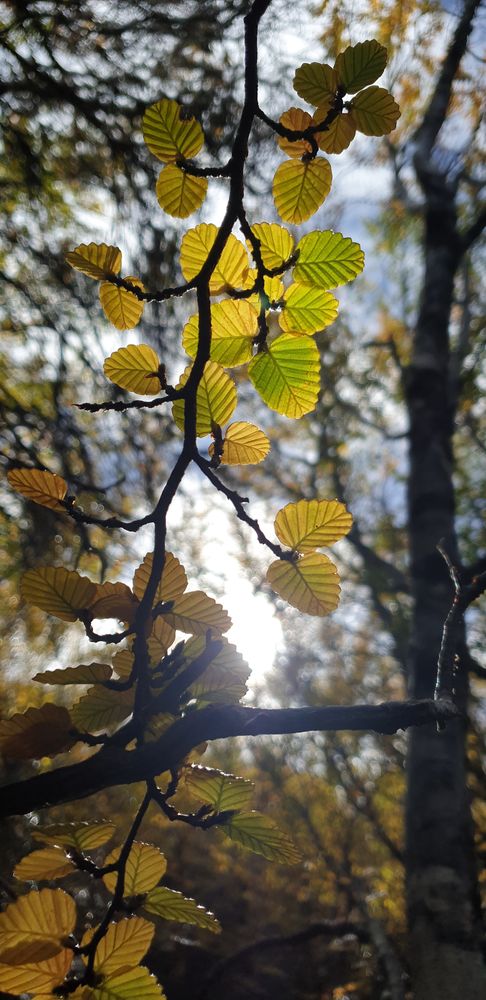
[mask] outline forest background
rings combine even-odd
[[[301,59],[331,61],[346,44],[374,36],[389,49],[387,80],[403,110],[397,130],[380,143],[362,138],[349,154],[332,157],[336,188],[312,224],[351,233],[367,250],[366,273],[342,297],[341,319],[320,339],[324,377],[318,408],[297,425],[266,417],[273,448],[265,464],[227,477],[249,494],[262,524],[271,524],[268,503],[317,496],[344,498],[356,519],[352,532],[337,550],[344,594],[339,611],[319,625],[273,601],[282,634],[276,664],[253,682],[273,704],[346,704],[403,697],[407,680],[412,696],[431,694],[441,632],[452,594],[447,567],[435,547],[443,537],[452,560],[477,572],[484,567],[484,446],[481,355],[484,342],[479,299],[482,156],[480,124],[481,10],[473,2],[450,10],[434,3],[329,4],[319,11],[304,4],[299,55],[294,56],[295,5],[275,0],[262,26],[262,84],[268,104],[282,112],[292,103],[292,72]],[[101,363],[113,348],[113,335],[101,320],[98,301],[65,265],[64,255],[90,228],[94,238],[122,244],[149,285],[170,284],[182,228],[157,213],[154,194],[156,170],[140,139],[142,109],[163,95],[175,98],[203,121],[209,153],[225,162],[242,93],[241,20],[248,3],[136,3],[108,5],[72,3],[64,13],[56,3],[2,3],[2,120],[5,156],[0,177],[2,322],[1,455],[4,464],[44,465],[64,476],[94,512],[104,509],[134,514],[155,495],[178,441],[171,421],[142,411],[105,415],[102,422],[73,408],[73,402],[109,397]],[[214,833],[173,828],[155,815],[145,839],[164,843],[173,882],[219,913],[224,934],[159,932],[149,960],[171,999],[193,995],[300,998],[405,997],[413,974],[416,997],[479,997],[484,979],[482,930],[478,899],[486,835],[483,686],[486,668],[480,649],[481,611],[471,610],[468,647],[462,637],[458,696],[469,717],[437,735],[433,726],[396,738],[362,734],[323,734],[218,744],[203,760],[253,778],[259,805],[290,833],[305,861],[288,869],[227,847]],[[46,561],[128,579],[141,554],[137,544],[120,544],[1,489],[3,695],[9,713],[42,701],[27,676],[73,657],[62,628],[18,601],[21,572]],[[261,555],[219,507],[194,511],[190,480],[171,529],[196,581],[221,597],[234,583],[219,558],[230,530],[246,576],[260,595],[264,570]],[[269,162],[279,159],[264,127],[258,127],[251,152],[250,188],[252,214],[270,219]],[[136,334],[176,366],[181,312],[152,304]],[[28,823],[9,824],[3,874],[5,881],[30,840]],[[121,824],[135,794],[132,788],[99,794],[96,808]],[[27,768],[5,761],[5,781],[24,775]],[[408,753],[409,789],[405,840],[405,759]],[[242,626],[255,628],[250,603]]]

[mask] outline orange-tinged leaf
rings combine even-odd
[[[390,93],[386,89],[374,86],[370,86],[356,95],[351,102],[350,114],[357,129],[366,135],[373,136],[381,136],[389,133],[395,128],[400,114],[400,109]]]
[[[250,379],[264,401],[270,408],[290,418],[298,418],[314,409],[317,401],[320,383],[320,362],[318,349],[314,341],[309,337],[286,333],[276,338],[265,351],[253,358],[248,367],[248,372]]]
[[[229,425],[225,433],[221,460],[221,464],[236,465],[256,464],[264,460],[270,449],[270,441],[261,429],[253,424],[245,422],[236,422]],[[212,456],[214,452],[214,445],[210,445],[208,453]]]
[[[93,243],[87,244],[81,244],[72,251],[66,254],[66,261],[75,269],[97,280],[109,278],[113,274],[118,274],[121,268],[122,256],[119,248],[111,245]]]
[[[383,74],[387,60],[387,49],[376,40],[372,39],[350,46],[343,52],[338,55],[334,67],[340,82],[345,88],[347,93],[354,93],[371,84]]]
[[[190,158],[195,156],[201,150],[204,140],[204,135],[200,124],[193,117],[182,119],[180,115],[182,108],[175,100],[163,99],[148,107],[144,113],[142,125],[144,141],[152,153],[160,160],[165,163],[171,163],[176,161],[178,157]]]
[[[305,163],[299,160],[287,160],[278,167],[274,177],[272,189],[276,208],[280,216],[284,221],[299,224],[312,216],[322,204],[329,193],[332,182],[332,173],[330,163],[323,157],[318,157]]]
[[[73,726],[69,711],[63,706],[47,703],[39,708],[29,708],[24,714],[16,714],[9,719],[0,721],[0,749],[4,756],[19,759],[39,759],[45,756],[53,756],[71,748],[77,740],[70,735]]]
[[[90,613],[93,619],[114,618],[124,622],[132,622],[139,604],[138,599],[126,584],[106,582],[96,586],[96,592],[89,608]]]
[[[350,114],[348,113],[338,115],[332,122],[326,130],[316,133],[315,137],[319,147],[322,151],[332,154],[339,154],[349,146],[356,133],[356,126]],[[318,109],[314,115],[314,123],[317,124],[325,119],[325,114],[323,109]]]
[[[301,854],[287,835],[276,827],[274,823],[266,816],[256,811],[246,813],[240,812],[218,827],[224,834],[244,848],[262,856],[271,861],[275,861],[284,864],[296,864],[302,860]]]
[[[290,232],[279,224],[262,222],[251,225],[252,231],[259,241],[261,254],[264,266],[269,269],[282,266],[291,256],[294,248],[294,239]]]
[[[63,478],[50,472],[36,469],[19,468],[10,470],[7,474],[7,479],[11,487],[19,493],[36,503],[54,510],[65,511],[65,508],[59,501],[64,499],[67,493],[67,483]]]
[[[175,630],[166,620],[164,616],[158,616],[153,623],[151,634],[148,639],[148,648],[150,659],[152,664],[156,664],[165,656],[175,639]]]
[[[346,509],[345,505],[337,500],[301,500],[286,505],[279,511],[275,519],[275,530],[278,538],[281,543],[300,552],[311,551],[324,546],[328,546],[339,540],[348,534],[353,522],[352,516]]]
[[[96,585],[86,577],[80,575],[76,572],[62,568],[46,567],[42,567],[35,569],[29,570],[23,575],[20,586],[21,595],[25,601],[65,621],[75,622],[89,606],[96,590]]]
[[[212,912],[197,904],[195,900],[186,897],[180,892],[162,886],[152,890],[148,895],[144,903],[144,907],[148,912],[164,919],[195,925],[216,933],[220,933],[221,927],[218,920]]]
[[[128,857],[125,871],[124,896],[132,896],[144,893],[155,887],[166,870],[167,864],[165,857],[159,849],[149,844],[138,842],[134,842]],[[117,880],[117,872],[110,872],[103,877],[103,881],[110,892],[114,892]],[[117,861],[120,853],[120,848],[116,848],[106,857],[105,864],[109,865]]]
[[[89,992],[89,1000],[166,1000],[165,996],[160,985],[144,966],[135,968],[120,973],[116,973],[106,978],[101,985]]]
[[[338,300],[330,293],[321,289],[303,285],[298,283],[294,283],[286,289],[284,296],[284,307],[279,316],[279,324],[284,331],[311,334],[316,333],[334,322],[338,313]]]
[[[249,361],[252,355],[252,346],[258,325],[258,313],[254,305],[246,300],[226,299],[211,306],[211,344],[210,359],[224,367],[232,367]],[[184,328],[182,339],[184,349],[191,358],[195,357],[199,340],[198,313],[189,318]]]
[[[211,294],[220,294],[228,288],[243,287],[249,264],[248,257],[245,246],[231,233],[210,279],[209,286]],[[185,279],[189,282],[199,273],[217,236],[218,230],[214,224],[202,223],[186,232],[181,242],[180,261],[181,269]]]
[[[339,577],[335,566],[328,557],[319,553],[313,552],[304,556],[295,563],[282,560],[277,560],[270,565],[267,572],[266,579],[274,591],[290,604],[306,614],[317,616],[325,616],[337,608],[340,594]]]
[[[310,104],[322,108],[327,106],[327,110],[330,110],[335,97],[338,85],[337,73],[330,65],[315,63],[303,63],[295,72],[293,85],[298,95]]]
[[[286,128],[295,131],[303,131],[313,124],[311,115],[307,112],[298,108],[292,107],[280,116],[279,122]],[[279,148],[291,158],[298,158],[312,151],[312,146],[308,141],[303,139],[292,141],[283,137],[278,136],[277,140]]]
[[[64,940],[73,932],[76,920],[76,907],[72,898],[61,889],[45,888],[39,891],[33,891],[21,896],[0,915],[0,962],[8,964],[23,964],[40,961],[51,957],[61,951]]]
[[[92,688],[70,709],[72,722],[79,732],[98,732],[113,729],[126,719],[132,712],[134,697],[134,688],[124,691],[118,691],[97,686]]]
[[[197,414],[196,423],[196,433],[198,437],[204,437],[211,433],[214,424],[223,425],[230,419],[236,406],[237,398],[235,383],[225,372],[221,366],[209,360],[205,366],[202,378],[198,386],[196,397]],[[184,418],[185,402],[181,399],[177,399],[172,406],[172,412],[175,422],[180,429],[184,430]],[[192,366],[188,366],[180,378],[176,388],[181,388],[188,380]]]
[[[50,846],[32,852],[23,858],[16,866],[13,873],[16,878],[23,880],[35,881],[48,880],[63,877],[76,871],[76,866],[66,855],[65,851],[61,848],[56,846]]]
[[[34,827],[29,831],[34,839],[57,845],[73,848],[80,853],[96,850],[106,844],[112,837],[116,829],[115,824],[103,821],[53,824],[45,827]]]
[[[166,613],[164,617],[175,629],[195,635],[205,635],[208,629],[223,633],[231,627],[232,622],[226,611],[213,599],[201,591],[187,592],[176,599],[170,611]]]
[[[72,963],[73,953],[71,949],[62,949],[52,957],[47,959],[36,962],[10,965],[0,963],[0,990],[17,995],[26,993],[34,994],[38,997],[41,992],[52,996],[51,990],[62,983]]]
[[[167,214],[177,218],[186,218],[200,208],[206,197],[208,182],[205,177],[192,176],[174,164],[169,164],[162,169],[156,184],[156,194],[159,205]]]
[[[99,290],[99,297],[104,312],[109,321],[119,330],[132,329],[139,323],[144,311],[144,301],[139,299],[135,293],[106,281],[101,283]],[[126,280],[145,291],[143,284],[139,278],[132,276],[127,276]]]
[[[183,567],[177,558],[171,552],[166,552],[163,571],[155,593],[153,604],[170,601],[180,596],[185,590],[187,586],[187,576]],[[153,553],[147,553],[142,562],[135,571],[133,579],[133,592],[141,601],[145,593],[152,569],[153,561]]]
[[[326,289],[334,288],[352,280],[364,269],[364,254],[360,246],[349,238],[330,231],[313,231],[304,236],[300,241],[298,245],[299,258],[293,272],[294,280],[299,283]]]
[[[110,923],[106,933],[97,946],[94,961],[94,971],[108,977],[139,965],[149,948],[151,944],[155,930],[154,924],[138,916],[122,919],[116,923]],[[83,945],[89,943],[95,931],[90,931],[83,937]]]
[[[90,664],[80,664],[74,667],[55,669],[42,672],[35,675],[32,679],[45,684],[64,685],[90,684],[99,683],[110,679],[113,670],[109,664],[94,662]]]
[[[140,345],[129,345],[114,352],[105,361],[103,367],[105,376],[111,381],[118,386],[141,395],[155,395],[161,390],[161,382],[157,373],[161,364],[155,351],[148,345],[142,344]]]

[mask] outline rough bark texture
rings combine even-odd
[[[442,627],[454,594],[447,568],[436,547],[442,538],[453,561],[458,553],[454,527],[454,501],[452,435],[455,415],[450,383],[449,328],[455,276],[461,259],[462,247],[456,216],[456,185],[434,165],[434,145],[446,114],[452,82],[463,54],[477,3],[466,3],[423,124],[417,135],[416,171],[425,199],[424,266],[423,289],[406,389],[410,420],[409,523],[414,606],[410,654],[410,695],[419,698],[433,690]],[[482,1000],[486,995],[486,967],[482,950],[484,935],[478,902],[471,819],[466,783],[465,718],[448,723],[440,735],[432,725],[410,733],[408,766],[407,839],[407,890],[410,936],[410,953],[415,1000]],[[458,706],[466,712],[468,687],[466,666],[457,673],[456,688]]]

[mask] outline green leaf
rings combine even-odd
[[[248,373],[253,384],[266,404],[272,409],[290,418],[298,418],[314,409],[317,401],[320,383],[320,362],[318,349],[311,338],[288,333],[276,338],[265,351],[257,355],[249,364]]]
[[[254,783],[246,779],[211,768],[193,764],[184,770],[184,776],[185,782],[189,790],[196,798],[213,806],[215,812],[222,812],[228,810],[242,810],[248,805],[253,793]]]
[[[364,254],[360,246],[349,238],[330,231],[313,231],[302,238],[298,245],[299,258],[293,272],[294,280],[303,284],[328,289],[334,288],[352,280],[364,269]]]
[[[89,991],[89,1000],[166,1000],[165,996],[160,985],[155,978],[145,967],[141,966],[120,973],[116,973],[104,979],[101,985]]]
[[[78,731],[94,733],[112,729],[128,718],[132,711],[134,696],[134,690],[122,691],[112,690],[98,686],[90,688],[86,694],[71,708],[71,715],[72,723]]]
[[[112,837],[116,829],[115,824],[102,821],[96,821],[91,823],[87,822],[53,824],[46,827],[32,827],[30,831],[34,839],[56,845],[71,847],[81,853],[92,851],[104,846]]]
[[[177,218],[186,218],[200,208],[206,196],[208,184],[207,178],[192,176],[174,164],[169,164],[162,169],[156,184],[156,194],[159,205],[167,214]]]
[[[219,922],[213,914],[190,898],[184,897],[182,893],[165,887],[159,887],[149,892],[144,903],[145,911],[168,920],[195,925],[218,934],[221,930]]]
[[[211,360],[224,367],[232,367],[249,361],[252,357],[253,339],[257,333],[258,321],[258,313],[254,306],[246,300],[236,300],[228,299],[221,302],[213,304],[211,308],[211,347],[210,356]],[[199,337],[198,323],[200,317],[196,314],[189,319],[184,328],[182,339],[183,346],[189,356],[195,358]]]
[[[387,60],[387,49],[376,40],[372,39],[350,46],[343,52],[338,55],[334,67],[340,82],[346,89],[346,93],[354,93],[371,84],[383,74]]]
[[[276,560],[268,568],[266,578],[271,587],[277,594],[294,607],[307,614],[321,617],[327,615],[336,609],[339,603],[340,591],[339,578],[335,565],[327,556],[312,551],[295,562]]]
[[[245,849],[260,855],[271,861],[275,861],[284,864],[296,864],[302,860],[300,853],[287,835],[278,829],[275,825],[267,816],[255,811],[247,813],[238,813],[225,823],[218,827],[225,835]]]
[[[284,307],[279,316],[279,324],[284,331],[311,334],[318,332],[334,322],[338,312],[338,302],[332,294],[321,289],[296,283],[287,288],[284,295]]]
[[[150,106],[144,113],[142,125],[144,141],[153,154],[164,163],[174,163],[178,157],[190,158],[195,156],[200,150],[204,141],[204,135],[200,124],[193,118],[182,119],[180,115],[182,108],[175,100],[163,99]]]
[[[327,64],[313,63],[304,63],[295,71],[293,86],[299,96],[312,105],[330,110],[338,87],[337,75],[334,69]]]
[[[202,378],[198,386],[196,398],[197,413],[196,426],[196,433],[198,437],[203,437],[211,433],[214,424],[224,425],[231,417],[235,409],[237,400],[236,387],[232,380],[224,371],[222,367],[209,360],[205,366]],[[172,409],[174,421],[180,429],[184,430],[184,414],[185,404],[184,400],[180,399],[174,402]],[[193,366],[188,366],[183,373],[176,387],[178,389],[185,385]]]
[[[381,136],[389,133],[395,128],[400,114],[400,108],[388,91],[382,88],[371,86],[357,94],[350,106],[350,114],[357,129],[364,134],[370,136]]]
[[[332,182],[332,171],[329,163],[324,157],[317,157],[309,162],[291,159],[279,165],[275,174],[272,188],[276,209],[283,221],[299,224],[312,216],[322,204],[329,193]]]

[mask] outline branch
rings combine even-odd
[[[103,789],[146,780],[167,770],[171,770],[200,743],[238,736],[250,736],[346,730],[357,731],[371,731],[390,735],[401,729],[458,718],[460,714],[450,698],[439,700],[395,701],[376,705],[332,706],[312,708],[268,709],[251,708],[239,705],[211,706],[188,714],[177,721],[155,741],[131,751],[126,751],[111,747],[103,749],[87,760],[53,770],[4,787],[0,804],[0,818],[18,815],[89,796]]]
[[[437,678],[434,698],[440,700],[451,699],[454,692],[454,679],[457,667],[456,653],[461,636],[465,611],[480,595],[486,591],[486,570],[475,576],[468,582],[464,581],[460,571],[451,561],[443,541],[436,547],[446,562],[455,590],[453,602],[444,624],[440,651],[438,661]]]

